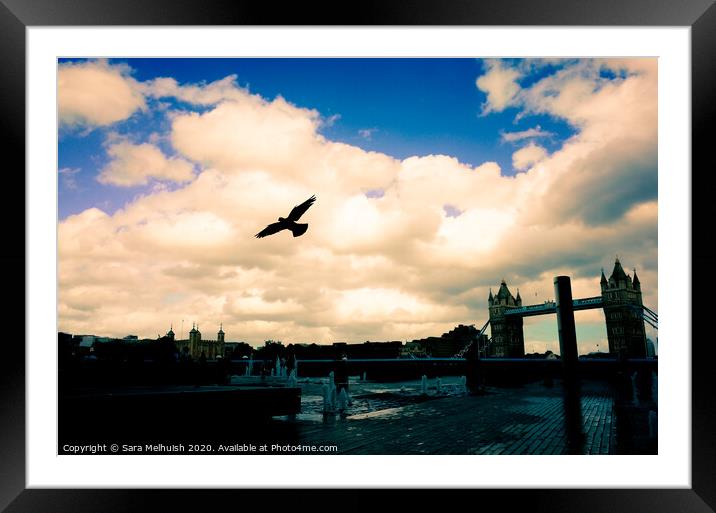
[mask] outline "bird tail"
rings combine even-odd
[[[288,228],[292,231],[293,237],[298,237],[302,235],[306,232],[308,228],[308,224],[304,224],[294,223],[294,225]]]

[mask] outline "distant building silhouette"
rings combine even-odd
[[[488,356],[518,358],[524,356],[523,318],[519,316],[505,316],[505,311],[510,308],[522,307],[522,300],[518,290],[515,298],[510,291],[503,279],[498,292],[494,297],[491,289],[488,297],[489,315],[492,337],[492,342],[488,347]]]
[[[224,357],[225,353],[225,335],[222,324],[218,332],[216,340],[203,340],[197,325],[193,324],[192,329],[189,333],[189,338],[181,340],[174,340],[175,335],[171,327],[166,336],[174,341],[180,355],[190,356],[193,359],[200,359],[202,356],[208,360],[213,360],[219,357]]]
[[[642,315],[642,293],[639,279],[635,270],[633,279],[624,270],[617,257],[611,276],[607,279],[602,270],[601,279],[601,292],[606,320],[609,352],[618,356],[630,358],[644,358],[647,354],[647,348],[644,321]]]
[[[251,356],[254,350],[253,350],[252,346],[245,342],[225,342],[225,356],[230,359],[238,359],[247,358]]]
[[[405,344],[401,349],[401,356],[406,357],[425,357],[448,358],[453,357],[468,346],[469,344],[478,340],[479,332],[474,325],[466,325],[460,324],[448,332],[444,333],[439,337],[433,336],[414,340]],[[481,341],[481,348],[485,342]],[[483,339],[486,338],[483,334]]]
[[[397,341],[377,342],[365,341],[367,342],[351,344],[343,342],[334,342],[332,346],[334,357],[340,357],[344,355],[349,359],[391,358],[397,358],[400,354],[402,346],[402,341]]]

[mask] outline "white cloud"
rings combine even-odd
[[[69,190],[77,190],[78,186],[75,175],[82,170],[79,168],[60,168],[59,171],[60,178],[64,187]]]
[[[198,320],[207,337],[223,322],[228,339],[260,343],[266,339],[319,342],[410,339],[443,333],[459,323],[484,323],[488,288],[505,276],[513,290],[519,287],[523,297],[551,298],[552,277],[563,272],[573,276],[575,295],[590,296],[599,292],[599,267],[610,267],[617,252],[626,266],[637,266],[649,307],[657,308],[656,241],[657,214],[656,195],[642,185],[656,179],[650,160],[656,156],[656,76],[642,63],[623,79],[603,84],[598,77],[599,63],[574,63],[581,69],[561,70],[509,99],[523,110],[563,117],[580,129],[560,150],[548,155],[536,145],[539,162],[524,153],[517,163],[525,172],[506,177],[493,161],[472,168],[445,154],[399,159],[329,140],[319,134],[321,115],[278,98],[272,101],[213,85],[212,98],[225,97],[203,113],[174,113],[169,138],[180,158],[200,163],[201,171],[194,179],[170,190],[159,187],[110,215],[94,208],[59,223],[60,330],[120,335],[130,332],[153,336],[171,322]],[[190,180],[191,171],[177,171],[156,147],[111,138],[109,145],[116,167],[104,174],[126,184],[148,179]],[[298,240],[285,233],[258,240],[252,235],[313,194],[319,199],[303,217],[310,229]],[[447,214],[445,204],[462,213],[455,218]],[[200,84],[192,97],[207,100]]]
[[[128,118],[136,111],[146,107],[139,83],[129,76],[127,66],[111,66],[104,60],[61,64],[58,71],[58,106],[60,123],[66,125],[87,125],[91,126],[108,125]]]
[[[508,132],[501,132],[501,138],[503,142],[517,142],[525,139],[538,138],[552,137],[556,135],[551,132],[543,130],[538,124],[536,127],[530,128],[522,131]]]
[[[321,126],[324,128],[331,127],[335,125],[341,118],[341,114],[334,114],[332,115],[322,119]]]
[[[213,105],[225,100],[242,100],[251,96],[248,91],[238,86],[237,81],[237,75],[230,75],[219,80],[206,84],[198,84],[180,85],[174,78],[160,77],[143,83],[140,88],[146,96],[158,98],[172,97],[191,104],[200,105]]]
[[[358,131],[359,136],[364,139],[368,140],[372,140],[372,136],[378,129],[376,128],[372,128],[368,129],[362,129]]]
[[[97,178],[100,183],[108,184],[125,187],[147,184],[150,178],[179,182],[185,182],[193,179],[193,167],[191,163],[184,159],[176,157],[167,158],[157,146],[147,143],[137,145],[124,141],[113,143],[106,150],[112,160],[102,169]]]
[[[517,69],[505,66],[501,60],[488,60],[486,63],[488,68],[487,72],[476,80],[476,87],[487,94],[487,98],[483,106],[483,114],[487,114],[491,112],[500,112],[511,105],[520,91],[520,86],[516,83],[521,74]]]
[[[534,143],[530,143],[513,153],[512,160],[513,167],[518,170],[522,171],[545,159],[547,156],[547,151],[542,147]]]
[[[244,96],[239,99],[221,104],[211,111],[201,114],[196,113],[180,114],[173,119],[171,136],[174,147],[193,160],[208,166],[216,166],[226,169],[234,167],[245,168],[261,168],[287,172],[295,169],[295,158],[302,153],[311,156],[313,148],[321,143],[316,133],[319,123],[318,112],[298,108],[279,98],[269,103],[255,96]]]

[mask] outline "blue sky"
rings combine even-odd
[[[516,144],[502,140],[501,133],[519,131],[538,126],[552,135],[540,139],[540,144],[553,152],[576,131],[564,119],[539,113],[517,118],[519,108],[515,107],[481,116],[486,94],[475,86],[475,78],[486,70],[482,59],[123,59],[109,59],[111,65],[131,63],[131,76],[140,82],[160,77],[173,77],[181,84],[209,83],[235,74],[239,85],[267,99],[281,96],[293,104],[319,111],[326,122],[319,131],[329,139],[384,153],[399,159],[417,155],[445,154],[474,167],[486,161],[496,161],[506,176],[516,173],[511,160]],[[59,169],[81,170],[72,174],[71,186],[61,179],[59,190],[59,212],[60,220],[98,204],[111,213],[148,189],[151,185],[118,189],[95,181],[96,172],[107,164],[108,159],[102,144],[109,131],[130,135],[137,142],[147,139],[152,132],[166,132],[169,123],[161,111],[151,110],[109,127],[96,128],[89,133],[81,128],[61,129],[59,141]],[[527,76],[520,82],[529,85],[562,67],[552,64]],[[163,98],[155,102],[170,103],[173,108],[201,111],[207,109],[173,99]],[[60,63],[83,62],[83,59],[63,59]],[[174,154],[170,144],[161,147],[168,154]]]
[[[211,332],[222,323],[228,340],[306,342],[405,340],[440,334],[459,324],[484,324],[489,288],[496,290],[503,278],[530,303],[551,299],[554,275],[571,275],[575,298],[598,295],[601,267],[609,274],[618,253],[626,270],[638,269],[646,304],[657,310],[657,61],[653,59],[76,59],[59,61],[58,191],[59,201],[60,329],[65,332],[150,336],[174,326],[197,322]],[[297,240],[280,234],[259,240],[252,235],[313,193],[319,200],[305,215],[310,229]],[[602,311],[587,311],[578,314],[580,352],[607,349]],[[554,318],[525,320],[526,350],[558,350]]]

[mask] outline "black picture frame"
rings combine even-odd
[[[277,6],[267,2],[192,0],[0,0],[0,140],[4,146],[6,194],[2,203],[6,249],[1,255],[11,287],[5,312],[6,331],[0,361],[0,507],[9,512],[70,511],[75,513],[148,510],[171,511],[204,511],[267,500],[259,490],[73,490],[25,489],[25,330],[19,319],[25,319],[25,224],[16,221],[19,212],[25,212],[25,144],[25,31],[30,26],[99,25],[480,25],[690,26],[692,47],[692,170],[673,170],[692,180],[692,270],[683,269],[683,278],[691,284],[692,324],[684,327],[683,345],[692,344],[692,488],[688,489],[450,490],[450,503],[535,511],[707,512],[716,510],[716,402],[713,398],[715,378],[710,368],[716,360],[716,344],[708,339],[708,294],[714,290],[716,253],[709,236],[716,203],[708,194],[713,191],[714,155],[707,125],[716,120],[713,93],[716,89],[716,7],[711,0],[612,0],[597,2],[586,0],[502,0],[498,2],[419,0],[411,2],[373,0],[356,3],[292,2]],[[366,509],[387,491],[320,491],[320,503],[313,496],[316,491],[296,490],[273,496],[270,510],[307,503],[319,509],[330,507]],[[404,508],[423,503],[428,496],[445,502],[435,491],[414,490],[400,498]],[[9,166],[7,156],[15,157]]]

